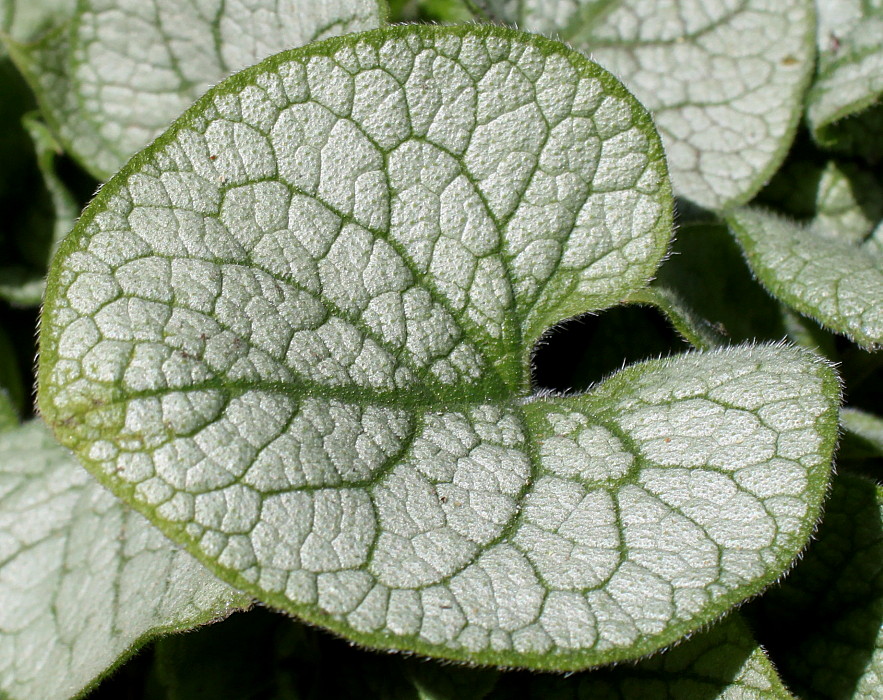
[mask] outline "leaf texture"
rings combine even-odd
[[[821,50],[817,74],[807,98],[807,122],[815,138],[823,145],[877,159],[883,152],[883,141],[876,132],[882,117],[880,101],[883,96],[883,44],[880,39],[883,34],[883,4],[877,0],[865,2],[845,2],[837,0],[821,12],[819,42]]]
[[[325,2],[241,0],[199,2],[195,0],[87,0],[80,3],[74,18],[34,44],[11,45],[15,57],[36,91],[44,113],[66,147],[93,175],[103,180],[110,176],[134,154],[157,136],[205,90],[223,78],[274,53],[330,36],[378,27],[385,15],[383,0],[338,0]]]
[[[770,345],[636,364],[581,397],[531,396],[529,360],[533,345],[551,323],[587,310],[604,308],[645,286],[664,253],[670,232],[671,202],[660,144],[646,113],[610,74],[556,42],[503,28],[404,27],[335,39],[278,56],[218,86],[105,186],[63,245],[49,282],[41,339],[40,411],[96,475],[227,580],[271,604],[370,645],[487,663],[568,669],[639,656],[672,642],[775,580],[805,544],[824,493],[836,431],[837,381],[827,366],[807,352]]]
[[[84,691],[149,639],[163,632],[186,629],[228,614],[233,608],[247,606],[251,600],[214,578],[199,562],[175,547],[149,523],[103,489],[52,436],[42,422],[36,420],[0,433],[0,656],[0,691],[6,697],[22,700],[68,698]]]
[[[529,0],[522,2],[493,3],[500,16],[527,30],[559,35],[618,76],[651,112],[663,137],[676,194],[714,211],[747,202],[778,168],[788,150],[802,112],[804,94],[814,67],[814,13],[812,0],[717,0],[700,3],[686,0],[658,4],[639,0]]]
[[[738,209],[728,217],[729,226],[743,248],[750,266],[756,275],[772,294],[798,311],[812,317],[831,330],[841,333],[865,348],[876,349],[883,341],[883,257],[876,234],[861,245],[820,235],[770,212],[757,209]]]

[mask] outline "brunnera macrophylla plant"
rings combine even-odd
[[[672,204],[661,144],[648,115],[611,75],[558,43],[504,29],[404,27],[329,40],[274,57],[216,87],[103,188],[63,244],[48,282],[41,341],[41,415],[95,476],[230,584],[269,604],[368,644],[478,662],[566,671],[639,656],[671,643],[777,579],[804,545],[825,493],[836,425],[837,380],[810,352],[774,346],[732,348],[633,366],[580,396],[539,395],[531,388],[529,354],[547,326],[584,310],[603,308],[645,285],[669,244]]]
[[[494,667],[570,672],[650,656],[639,664],[554,680],[389,658],[355,657],[281,618],[236,616],[249,622],[156,643],[152,682],[167,697],[200,697],[188,678],[192,666],[211,659],[216,688],[229,694],[256,667],[265,682],[302,690],[317,682],[345,697],[358,691],[330,678],[341,664],[356,666],[377,697],[513,697],[559,693],[682,693],[685,674],[702,697],[790,697],[751,628],[761,619],[730,612],[784,576],[810,540],[829,490],[841,395],[839,379],[813,343],[826,332],[764,295],[725,248],[706,248],[728,222],[761,283],[787,305],[872,350],[881,340],[874,280],[882,274],[874,236],[855,214],[848,239],[831,233],[832,217],[861,209],[852,199],[819,193],[811,208],[825,223],[792,221],[747,204],[782,162],[803,111],[816,51],[814,6],[798,0],[655,10],[639,2],[474,7],[485,24],[383,26],[387,10],[372,3],[304,4],[300,23],[257,2],[206,7],[84,2],[48,26],[8,4],[5,44],[36,95],[46,126],[30,117],[48,183],[59,184],[50,153],[62,148],[105,183],[59,246],[46,282],[40,326],[39,418],[21,424],[12,403],[3,406],[0,591],[0,692],[13,697],[65,697],[84,693],[146,641],[246,609],[256,601],[368,647]],[[694,350],[637,362],[576,390],[551,390],[538,383],[538,350],[568,318],[640,305],[662,313]],[[854,408],[842,420],[862,454],[880,455],[879,418]],[[765,323],[729,323],[740,299],[757,299]],[[674,194],[682,198],[685,226],[671,262]],[[790,686],[814,688],[805,666],[783,662]],[[232,654],[228,639],[256,631],[262,641]],[[845,644],[861,653],[872,640],[867,624]],[[568,38],[570,45],[500,25],[504,22]],[[150,32],[133,47],[125,38],[134,26]],[[714,276],[697,296],[691,286],[711,268]],[[874,687],[875,660],[857,687]],[[686,69],[706,62],[711,73],[698,79]]]

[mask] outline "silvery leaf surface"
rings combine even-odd
[[[689,0],[655,3],[638,0],[526,0],[525,2],[491,2],[499,17],[524,29],[561,37],[618,76],[652,113],[664,142],[676,193],[707,209],[718,210],[747,202],[779,167],[787,152],[803,110],[804,93],[813,73],[815,54],[815,14],[812,0],[719,0],[700,2]]]
[[[406,26],[334,39],[277,56],[234,77],[210,92],[104,187],[60,249],[48,285],[41,335],[40,408],[58,436],[104,482],[226,580],[270,604],[369,645],[484,663],[559,669],[581,668],[649,653],[698,628],[778,578],[804,545],[818,515],[836,435],[838,383],[828,366],[809,352],[782,346],[741,347],[637,364],[577,397],[533,393],[529,360],[535,343],[549,326],[578,313],[608,307],[646,286],[666,250],[671,228],[671,198],[660,141],[646,112],[610,74],[560,43],[502,28]]]
[[[164,632],[186,629],[227,615],[233,609],[250,605],[250,599],[215,578],[194,558],[168,541],[155,527],[108,492],[85,471],[71,453],[56,443],[42,421],[35,420],[0,432],[0,696],[18,700],[69,698],[86,690],[148,640]]]
[[[729,227],[738,240],[754,273],[772,294],[796,310],[813,318],[829,329],[845,335],[863,347],[874,350],[883,343],[883,253],[879,245],[880,235],[875,233],[860,245],[819,234],[806,227],[762,209],[743,208],[734,211],[728,218]]]
[[[69,152],[95,177],[105,180],[133,155],[166,129],[169,123],[210,87],[227,76],[274,53],[334,35],[375,28],[385,17],[386,7],[382,0],[335,0],[331,1],[287,0],[273,3],[268,0],[83,0],[72,18],[33,44],[10,42],[11,53],[33,86],[46,117]]]
[[[822,145],[876,159],[883,153],[883,141],[878,134],[882,118],[880,101],[883,96],[883,43],[880,38],[883,34],[883,4],[878,0],[859,2],[846,2],[835,0],[828,7],[820,11],[819,43],[820,51],[817,73],[807,99],[806,119],[814,137]]]

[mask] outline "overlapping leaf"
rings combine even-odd
[[[227,614],[231,609],[249,604],[249,599],[216,579],[188,554],[177,549],[149,523],[103,489],[82,468],[70,453],[58,445],[41,422],[33,421],[0,434],[0,695],[20,700],[66,698],[77,695],[151,637],[166,631],[185,629]]]
[[[667,247],[671,202],[660,142],[646,113],[612,76],[561,44],[496,27],[403,27],[327,41],[277,56],[214,89],[104,187],[61,250],[49,284],[41,340],[41,411],[95,474],[226,579],[271,603],[369,644],[477,661],[565,669],[639,656],[673,641],[774,581],[803,546],[819,512],[836,431],[837,381],[826,365],[807,352],[775,346],[748,347],[635,365],[581,397],[531,396],[529,358],[533,343],[552,322],[610,305],[646,285]]]
[[[89,0],[80,3],[72,20],[60,26],[33,44],[10,44],[15,57],[35,89],[46,116],[68,150],[95,176],[105,180],[138,150],[147,144],[209,87],[230,74],[279,51],[329,36],[378,27],[386,10],[381,0],[337,0],[330,2],[243,0],[199,2],[195,0]]]
[[[720,0],[698,3],[681,0],[662,4],[630,0],[535,0],[526,2],[491,2],[498,15],[530,31],[559,35],[616,74],[651,111],[664,140],[676,193],[706,208],[721,209],[748,201],[782,162],[802,112],[804,92],[811,77],[814,61],[814,14],[811,0]]]
[[[758,278],[775,296],[802,313],[810,316],[832,330],[844,334],[863,347],[874,349],[883,343],[883,253],[879,242],[883,227],[860,245],[821,235],[770,212],[757,209],[739,209],[727,217],[731,229],[743,247],[749,263]]]

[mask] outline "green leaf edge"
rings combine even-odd
[[[814,0],[806,0],[809,17],[807,32],[804,41],[810,52],[802,77],[796,86],[797,94],[802,99],[796,99],[784,133],[779,142],[779,146],[770,159],[766,167],[760,170],[755,178],[742,196],[730,198],[717,209],[724,211],[746,204],[757,195],[781,167],[787,158],[804,118],[808,94],[811,89],[815,75],[815,68],[818,58],[817,41],[818,13]]]
[[[739,210],[732,210],[725,215],[726,224],[742,249],[744,257],[755,278],[769,294],[792,309],[815,321],[824,329],[843,335],[863,349],[873,352],[880,349],[881,341],[850,328],[845,324],[825,318],[821,318],[817,311],[800,296],[791,292],[786,285],[780,285],[769,267],[761,264],[756,245],[747,227],[741,224],[739,218]],[[751,208],[764,215],[775,218],[789,225],[802,228],[800,224],[793,221],[773,210],[762,207]],[[807,231],[807,236],[817,236],[818,234]],[[824,239],[837,246],[838,241]],[[856,246],[855,253],[861,253]],[[839,243],[845,247],[849,244]]]

